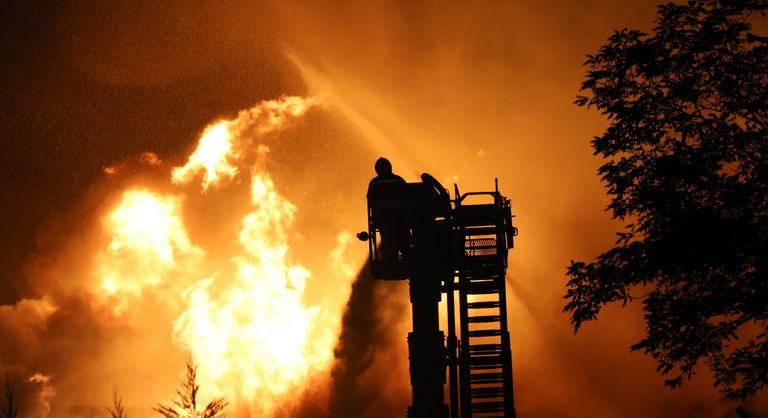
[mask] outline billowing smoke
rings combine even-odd
[[[408,375],[407,354],[405,347],[405,333],[401,324],[404,318],[410,317],[406,282],[378,282],[370,274],[366,266],[353,283],[349,301],[342,322],[342,328],[335,354],[337,360],[332,371],[332,382],[328,417],[352,417],[381,418],[403,415],[410,402],[410,391],[403,389],[402,378]]]

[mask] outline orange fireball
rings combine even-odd
[[[173,168],[167,190],[199,179],[201,188],[176,188],[176,194],[144,187],[125,190],[118,202],[103,219],[109,240],[97,258],[98,293],[111,303],[118,315],[126,311],[132,300],[148,292],[161,293],[163,300],[175,301],[169,309],[175,312],[173,336],[181,351],[189,351],[199,367],[197,378],[209,397],[224,396],[252,414],[271,416],[305,386],[306,379],[330,370],[343,299],[328,312],[329,306],[312,306],[305,301],[305,287],[313,274],[295,259],[290,240],[297,207],[281,194],[269,174],[259,165],[252,165],[245,156],[252,152],[265,156],[268,147],[258,141],[263,135],[284,128],[318,102],[317,98],[288,97],[266,102],[242,111],[233,119],[214,122],[203,130],[196,147],[183,166]],[[242,196],[248,207],[229,239],[235,243],[227,259],[211,258],[204,244],[191,240],[184,216],[184,202],[206,200],[211,187],[223,188],[242,173],[250,173],[249,196]],[[342,233],[332,259],[338,258],[351,239]],[[345,268],[349,277],[350,268],[337,260],[340,269]]]

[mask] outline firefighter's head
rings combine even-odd
[[[376,173],[380,176],[387,175],[392,173],[392,166],[389,160],[383,157],[381,157],[376,161],[375,165],[375,169]]]

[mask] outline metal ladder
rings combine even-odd
[[[457,199],[454,214],[454,231],[461,246],[456,268],[458,279],[460,336],[459,361],[461,417],[515,417],[513,394],[512,364],[507,319],[505,278],[508,248],[511,244],[511,219],[509,213],[509,200],[500,195],[497,188],[496,192],[468,193]],[[461,202],[470,195],[482,195],[493,198],[493,203],[465,205]]]

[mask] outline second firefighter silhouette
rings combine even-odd
[[[498,191],[466,193],[451,200],[449,194],[437,180],[428,174],[422,174],[420,183],[408,183],[393,173],[390,161],[380,157],[375,164],[376,177],[370,181],[367,195],[368,205],[368,230],[357,235],[369,244],[371,274],[377,279],[392,280],[409,280],[410,298],[412,306],[413,331],[408,334],[410,376],[413,402],[408,409],[408,418],[461,418],[480,416],[513,417],[511,358],[506,320],[506,300],[504,282],[508,249],[516,232],[512,226],[509,200],[500,195]],[[448,340],[439,328],[438,306],[442,292],[447,292]],[[456,335],[454,293],[459,290],[461,349]],[[446,382],[446,369],[449,373],[450,408],[445,402],[443,388]],[[491,199],[490,203],[467,205],[464,199],[477,197]],[[473,328],[473,324],[483,325],[483,329]]]

